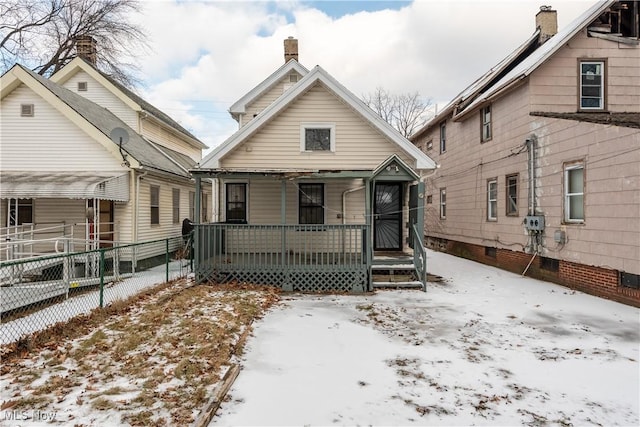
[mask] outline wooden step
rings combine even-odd
[[[413,270],[415,269],[415,265],[413,264],[374,264],[371,266],[372,270]]]
[[[372,284],[373,288],[390,288],[401,289],[399,288],[406,289],[421,289],[424,287],[420,281],[408,281],[392,282],[378,281],[374,281]]]

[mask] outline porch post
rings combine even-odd
[[[288,277],[287,273],[288,273],[286,265],[287,265],[286,259],[287,253],[286,248],[287,244],[286,233],[286,180],[282,178],[281,185],[281,223],[282,227],[281,234],[281,264],[285,278],[283,284],[283,291],[292,291],[292,285]]]
[[[368,273],[368,278],[367,291],[372,291],[372,280],[371,269],[373,248],[372,247],[372,220],[371,189],[371,179],[367,178],[365,181],[365,221],[367,226],[366,239],[365,237],[366,247],[366,253],[363,255],[365,256]]]
[[[417,229],[418,233],[419,243],[424,247],[424,225],[425,217],[424,219],[425,194],[425,184],[421,179],[418,183],[418,189],[416,213]]]
[[[200,237],[201,229],[199,225],[201,221],[201,177],[199,174],[195,174],[195,187],[194,216],[193,221],[196,225],[193,230],[192,238],[193,240],[193,253],[191,257],[194,261],[193,269],[196,274],[195,278],[195,282],[198,283],[200,279],[197,273],[200,269]]]

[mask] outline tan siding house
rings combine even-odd
[[[190,197],[195,191],[195,184],[188,171],[199,161],[204,144],[166,115],[94,68],[92,64],[79,57],[50,78],[46,79],[17,64],[1,77],[0,155],[0,216],[3,244],[0,256],[5,260],[11,252],[5,242],[39,238],[31,230],[47,230],[73,239],[76,250],[179,236],[183,219],[193,215]],[[159,197],[159,219],[151,221],[151,184],[157,188]],[[39,243],[21,257],[48,253],[54,250],[53,244]],[[111,133],[118,128],[129,137],[122,145],[112,140]],[[211,200],[211,185],[201,185],[201,191]]]
[[[425,232],[429,246],[523,273],[564,284],[588,292],[636,305],[640,304],[640,144],[640,46],[637,2],[611,1],[596,4],[566,28],[545,41],[536,37],[545,31],[543,23],[555,20],[555,11],[545,9],[538,12],[536,33],[520,48],[526,55],[511,55],[448,104],[440,113],[412,138],[414,143],[437,161],[441,168],[427,180],[427,196]],[[602,22],[614,23],[603,27]]]
[[[422,176],[435,167],[434,162],[402,136],[318,65],[309,71],[292,58],[230,108],[231,115],[239,122],[239,130],[204,159],[193,172],[197,183],[206,178],[216,178],[221,224],[196,225],[196,275],[198,280],[232,281],[236,280],[275,284],[291,290],[326,290],[359,291],[369,290],[378,283],[373,280],[374,261],[384,254],[389,262],[404,261],[421,279],[394,284],[424,287],[426,277],[424,249],[422,243]]]

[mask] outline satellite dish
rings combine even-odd
[[[129,140],[129,136],[128,132],[124,129],[119,127],[115,127],[111,132],[110,135],[110,139],[115,143],[121,146],[121,145],[126,144]]]

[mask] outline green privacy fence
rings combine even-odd
[[[108,247],[82,252],[63,251],[54,255],[4,261],[0,263],[0,345],[14,342],[25,336],[99,307],[103,307],[118,300],[123,300],[157,285],[187,276],[192,270],[192,261],[182,236],[165,239]],[[63,240],[58,246],[65,249],[73,247],[72,242]]]

